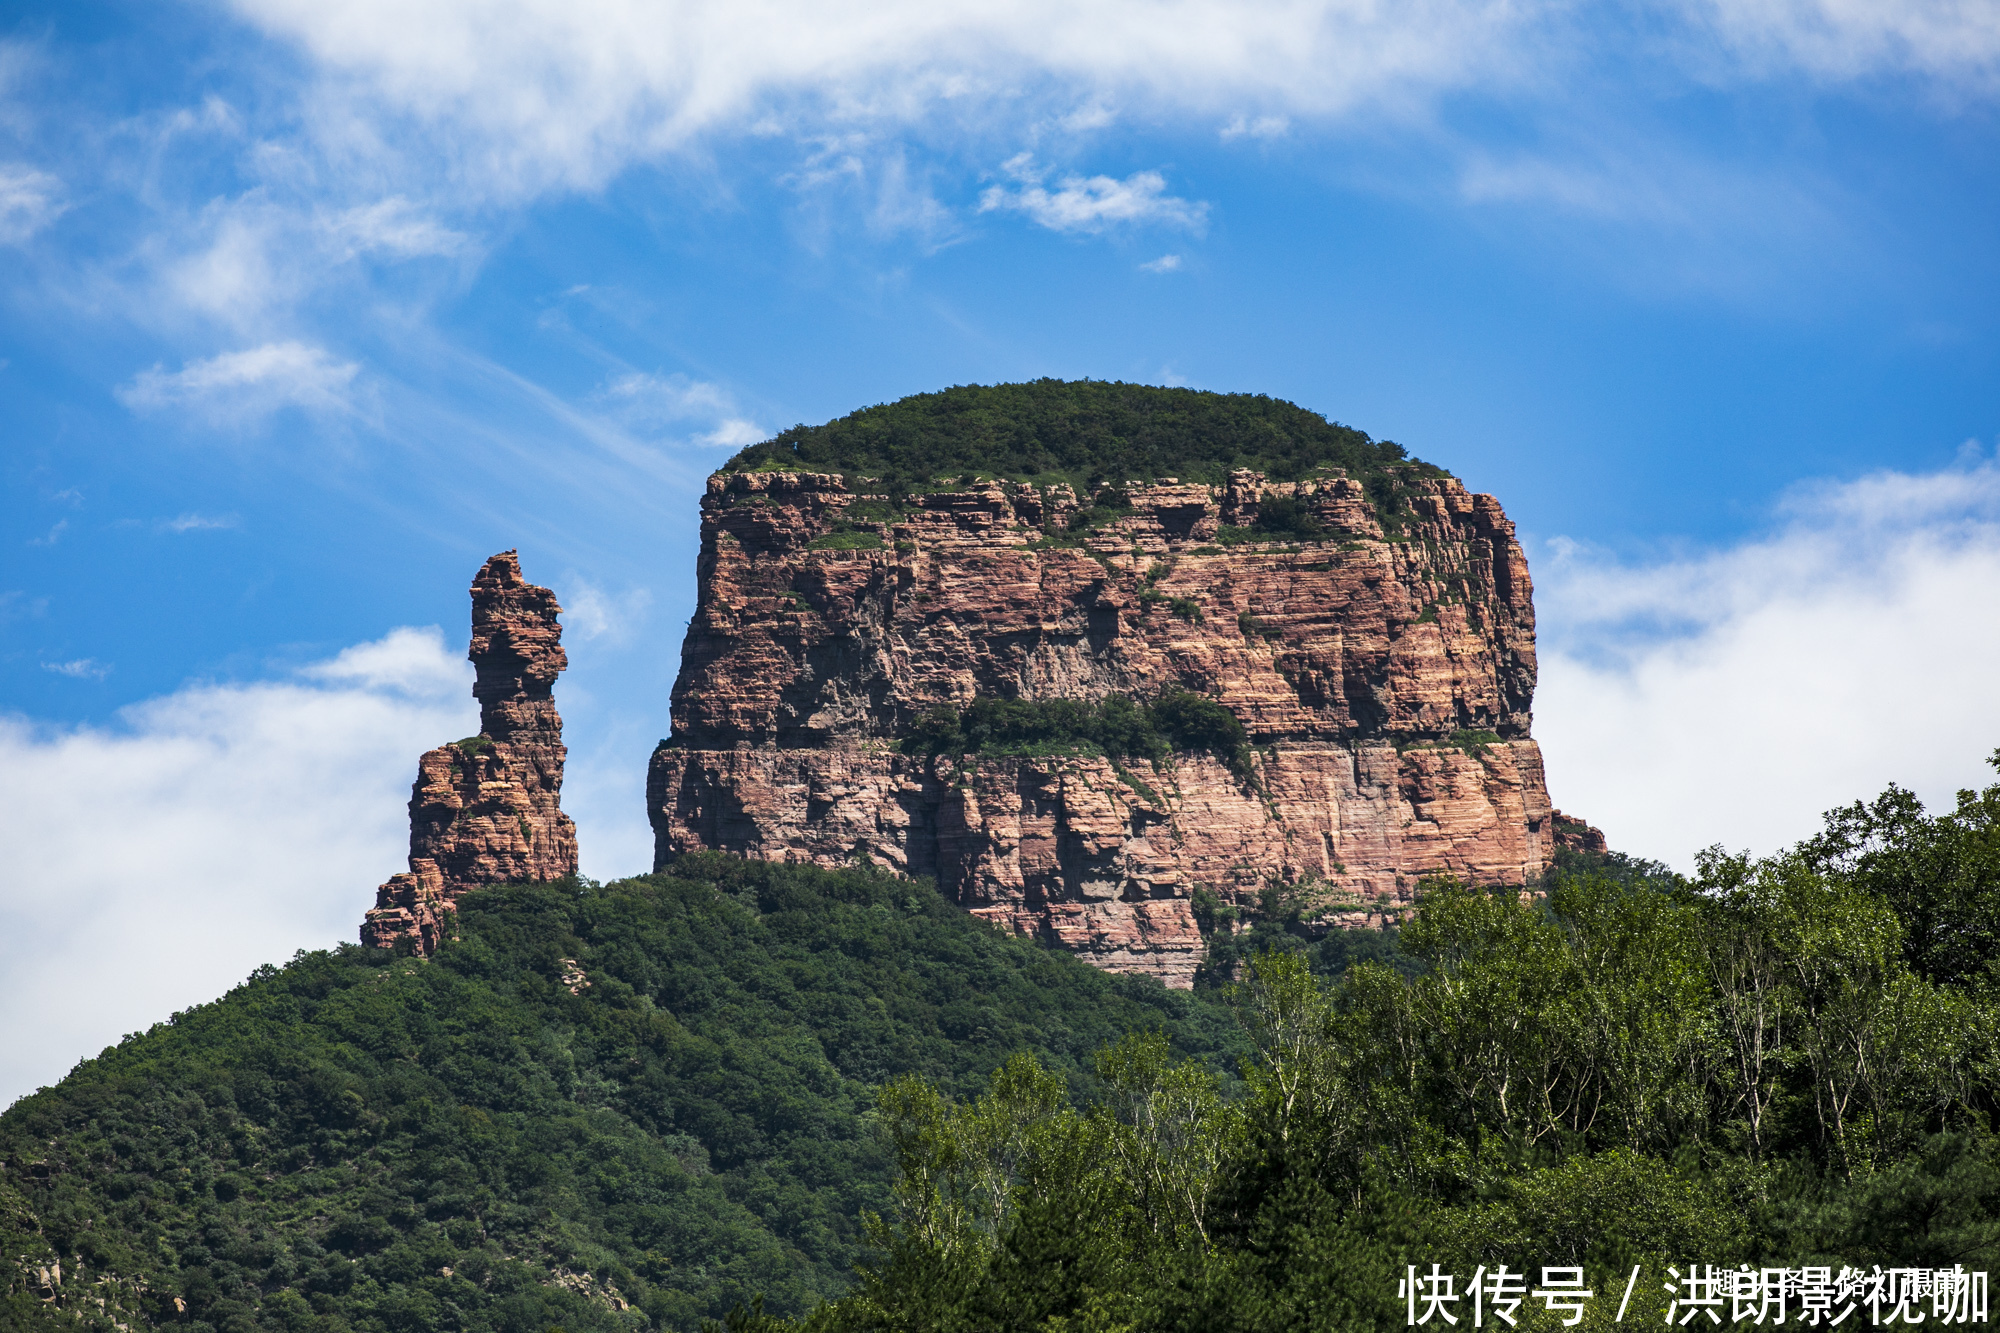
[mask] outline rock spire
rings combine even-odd
[[[566,749],[552,691],[555,679],[568,663],[561,642],[560,608],[551,589],[525,582],[515,550],[491,556],[471,583],[472,635],[468,653],[477,673],[473,692],[481,707],[481,734],[423,754],[410,802],[411,834],[409,868],[382,885],[361,929],[362,943],[384,948],[407,936],[423,954],[431,953],[449,929],[447,917],[459,894],[488,884],[552,881],[575,873],[578,854],[574,824],[559,806]]]

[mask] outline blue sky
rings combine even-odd
[[[1989,679],[2000,556],[2000,8],[1967,0],[1659,0],[1634,4],[1428,3],[700,3],[240,0],[206,4],[12,4],[0,29],[0,793],[12,861],[0,899],[0,1023],[48,1034],[0,1069],[0,1101],[163,1012],[213,995],[257,963],[346,935],[402,853],[402,805],[419,751],[467,730],[466,584],[484,556],[512,545],[569,607],[569,793],[592,874],[647,868],[641,785],[691,608],[696,495],[730,449],[777,428],[950,383],[1089,376],[1273,393],[1404,445],[1500,498],[1521,526],[1540,589],[1545,674],[1536,717],[1558,803],[1605,826],[1615,845],[1685,865],[1709,841],[1770,850],[1811,830],[1819,811],[1898,779],[1934,801],[1980,778],[2000,727]]]

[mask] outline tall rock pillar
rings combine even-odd
[[[481,706],[481,734],[424,753],[410,802],[411,831],[410,868],[382,885],[360,931],[363,944],[389,948],[398,938],[412,937],[421,953],[430,954],[448,929],[446,918],[461,893],[490,884],[551,881],[576,873],[578,854],[574,824],[559,806],[566,750],[552,684],[568,663],[560,641],[559,605],[550,589],[525,582],[515,550],[491,556],[472,583],[472,635],[468,655],[477,672],[473,691]]]

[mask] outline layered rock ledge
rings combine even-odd
[[[1270,880],[1323,879],[1348,924],[1395,918],[1426,874],[1514,886],[1535,879],[1554,853],[1542,756],[1529,733],[1536,671],[1532,593],[1525,559],[1499,502],[1448,477],[1409,473],[1388,516],[1359,481],[1336,475],[1283,484],[1240,470],[1222,485],[1132,484],[1072,532],[1080,500],[1069,488],[982,481],[888,505],[866,501],[838,474],[763,471],[716,474],[703,500],[698,600],[673,695],[673,735],[652,756],[647,796],[659,867],[696,848],[833,866],[857,858],[936,878],[947,895],[1007,928],[1060,943],[1097,965],[1189,985],[1203,949],[1191,907],[1196,887],[1246,903]],[[898,752],[897,741],[927,708],[978,698],[1150,698],[1174,686],[1226,703],[1260,747],[1245,778],[1204,753],[1133,767],[1092,756],[926,758]],[[1309,517],[1310,540],[1261,533],[1257,519],[1272,502]]]
[[[514,550],[491,556],[472,582],[472,633],[468,656],[476,668],[473,692],[481,706],[481,734],[424,753],[409,805],[411,828],[409,870],[383,883],[360,931],[363,944],[388,948],[401,938],[411,938],[420,952],[430,954],[446,931],[453,904],[466,891],[491,884],[551,881],[576,873],[578,854],[574,824],[559,805],[566,750],[552,686],[568,662],[561,644],[560,608],[551,589],[525,582]]]

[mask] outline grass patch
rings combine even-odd
[[[1152,804],[1161,804],[1158,794],[1152,787],[1114,758],[1110,761],[1114,772],[1119,779]]]
[[[808,549],[849,551],[858,550],[878,550],[884,548],[884,542],[880,534],[870,531],[835,531],[821,535],[808,543]]]

